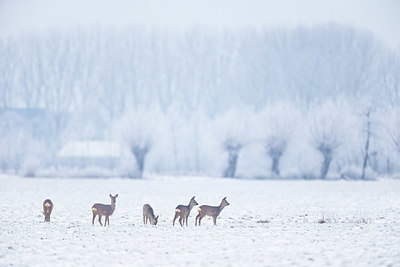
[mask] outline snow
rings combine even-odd
[[[72,141],[66,144],[61,150],[58,155],[60,157],[88,157],[92,158],[99,157],[120,157],[120,148],[118,143],[113,142],[99,141],[94,141],[88,140],[86,141]]]
[[[363,266],[400,265],[400,180],[382,179],[370,182],[350,181],[306,181],[302,180],[280,181],[243,180],[200,177],[157,178],[140,180],[122,179],[29,179],[16,177],[0,176],[0,265],[52,266],[57,265],[172,265],[193,265],[274,266],[278,265],[313,266],[332,265]],[[199,204],[218,205],[225,195],[230,205],[222,211],[215,227],[209,217],[204,218],[201,227],[194,227],[194,220],[197,209],[193,209],[189,218],[189,227],[172,226],[173,211],[178,204],[187,204],[193,195]],[[110,218],[110,226],[105,228],[96,223],[91,225],[91,208],[94,203],[110,203],[109,193],[118,195],[115,212]],[[160,215],[158,226],[144,225],[142,219],[142,207],[146,202],[152,205],[156,216]],[[43,223],[42,204],[47,197],[55,203],[50,223]],[[256,223],[267,219],[269,223]],[[318,223],[323,217],[326,223]]]

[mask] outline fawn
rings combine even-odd
[[[53,206],[53,204],[51,200],[50,199],[46,199],[43,203],[43,213],[45,217],[45,222],[50,222],[50,216],[52,212]]]
[[[183,205],[178,205],[175,210],[175,216],[173,220],[173,226],[178,216],[180,216],[179,221],[180,225],[183,227],[186,219],[186,226],[188,226],[188,217],[192,208],[198,204],[195,200],[193,196],[192,198],[187,206]]]
[[[202,218],[206,216],[206,215],[214,218],[213,219],[214,225],[216,225],[216,219],[225,206],[227,206],[230,204],[226,201],[226,197],[225,196],[222,200],[220,205],[218,206],[213,206],[203,205],[198,208],[198,210],[199,214],[196,216],[195,220],[195,224],[197,227],[197,219],[200,227]]]
[[[108,205],[97,203],[92,206],[93,217],[92,221],[92,225],[94,225],[94,221],[96,216],[98,215],[99,217],[99,222],[102,227],[103,225],[101,219],[104,214],[105,218],[105,222],[104,226],[106,226],[108,221],[108,226],[109,224],[109,216],[112,215],[115,209],[116,198],[118,197],[118,193],[114,196],[113,197],[110,193],[109,197],[111,198],[111,205]]]
[[[159,216],[155,217],[154,212],[152,208],[149,204],[145,204],[143,207],[143,220],[144,224],[147,224],[148,220],[150,220],[150,224],[155,225],[157,225],[158,219]]]

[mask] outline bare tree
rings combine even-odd
[[[369,154],[370,140],[372,132],[371,131],[371,107],[369,107],[365,113],[367,126],[366,133],[367,134],[364,152],[363,162],[362,169],[361,179],[364,180],[365,178],[365,174],[368,162],[370,157]]]
[[[400,152],[400,129],[395,129],[392,134],[392,139],[395,149],[399,154]]]
[[[400,154],[400,117],[398,112],[399,111],[395,109],[395,111],[396,115],[394,117],[390,118],[390,135],[392,143],[396,152]],[[390,162],[388,158],[387,161],[387,169],[391,169]]]

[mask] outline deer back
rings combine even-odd
[[[156,217],[152,208],[149,204],[145,204],[143,207],[143,216],[144,216],[150,219],[150,223],[153,225],[156,225],[158,221],[158,216]]]
[[[222,200],[220,205],[219,206],[215,206],[203,205],[198,208],[199,213],[204,215],[213,216],[213,217],[218,216],[224,207],[230,205],[227,201],[225,196]]]
[[[52,212],[53,206],[53,204],[51,200],[50,199],[46,199],[43,203],[43,213],[45,216],[45,221],[48,222],[50,221],[50,216]]]
[[[154,212],[152,208],[149,204],[145,204],[143,207],[143,215],[150,218],[154,218],[155,216],[154,217]]]
[[[92,210],[94,210],[95,208],[96,213],[100,215],[112,215],[115,209],[115,204],[113,205],[109,205],[97,203],[93,205]]]
[[[199,207],[198,210],[200,214],[210,216],[218,216],[220,212],[219,206],[215,206],[203,205]]]
[[[177,211],[175,212],[179,212],[182,215],[186,215],[190,213],[190,211],[189,206],[182,205],[178,205],[175,210]]]

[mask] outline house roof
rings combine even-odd
[[[119,144],[114,142],[100,141],[70,141],[62,148],[58,154],[58,157],[80,157],[101,158],[120,157],[120,148]]]

